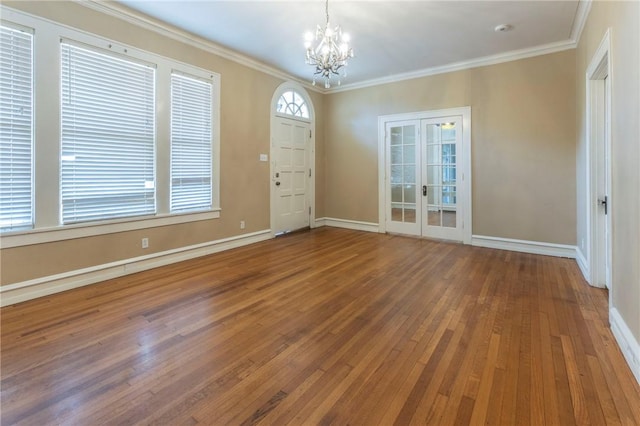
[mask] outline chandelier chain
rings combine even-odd
[[[329,23],[329,13],[328,4],[328,0],[326,0],[325,5],[326,21],[327,26]]]

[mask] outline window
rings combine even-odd
[[[154,144],[155,140],[155,69],[150,66],[125,59],[115,55],[103,53],[63,42],[61,48],[62,85],[61,98],[61,197],[62,223],[67,224],[113,218],[155,214]]]
[[[292,90],[283,93],[277,103],[277,107],[276,109],[277,113],[283,114],[306,119],[310,118],[308,106],[306,104],[303,97],[298,93]]]
[[[31,228],[33,224],[33,194],[32,190],[33,174],[32,166],[33,124],[33,102],[32,98],[33,66],[32,51],[33,33],[8,27],[3,25],[0,30],[0,111],[0,230],[5,231]]]
[[[220,218],[220,75],[193,65],[110,40],[23,12],[2,8],[0,55],[0,233],[5,248]],[[59,70],[50,69],[55,57],[60,61]]]
[[[172,73],[171,78],[171,185],[170,206],[171,212],[203,210],[212,208],[212,83],[176,73]]]

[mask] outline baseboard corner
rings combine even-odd
[[[591,282],[590,277],[590,272],[589,265],[584,254],[580,248],[576,246],[576,264],[577,262],[579,268],[582,273],[585,280],[589,283]]]
[[[316,218],[314,222],[314,228],[316,228],[326,226],[326,218],[324,217],[320,218]]]

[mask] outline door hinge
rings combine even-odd
[[[311,177],[311,175],[312,171],[310,167],[309,172],[309,177]]]
[[[311,215],[311,206],[309,206],[309,215]]]
[[[312,136],[312,132],[313,131],[309,130],[309,138],[313,137]]]

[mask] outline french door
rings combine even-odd
[[[465,181],[466,157],[463,151],[463,116],[454,115],[403,121],[387,121],[385,128],[386,165],[385,226],[387,231],[418,236],[457,241],[465,241],[464,222],[467,194],[467,186]]]

